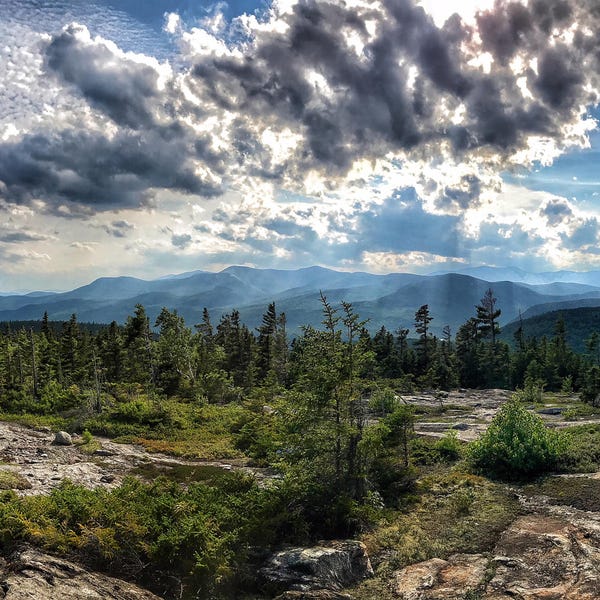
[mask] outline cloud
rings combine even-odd
[[[453,17],[440,29],[422,9],[409,0],[389,0],[366,7],[362,3],[298,2],[291,11],[277,17],[286,27],[260,30],[246,54],[233,53],[229,56],[197,55],[194,74],[208,96],[222,110],[246,115],[256,125],[245,130],[254,134],[270,125],[303,133],[290,167],[300,173],[312,168],[344,175],[356,159],[381,156],[387,152],[402,152],[409,157],[424,152],[444,151],[448,142],[452,153],[467,160],[490,159],[509,162],[516,152],[527,148],[530,136],[543,136],[562,145],[570,127],[579,120],[581,106],[595,101],[588,88],[598,80],[593,63],[595,50],[583,29],[599,18],[592,10],[574,10],[567,2],[552,2],[548,7],[535,2],[529,7],[516,3],[498,2],[494,10],[479,14],[477,31]],[[559,40],[574,24],[587,43],[567,45]],[[489,72],[473,62],[484,50],[492,54]],[[581,62],[582,52],[589,60]]]
[[[48,206],[47,211],[60,214],[62,204],[78,206],[94,211],[145,207],[152,201],[152,188],[172,189],[205,196],[213,196],[219,193],[219,185],[214,181],[198,175],[190,158],[186,140],[176,137],[167,141],[153,130],[138,132],[124,130],[111,137],[92,131],[66,130],[50,134],[27,135],[18,141],[0,144],[0,181],[4,198],[18,204],[28,204],[37,199],[42,199]]]
[[[592,120],[585,120],[584,109],[598,102],[600,45],[594,32],[600,28],[600,12],[593,0],[531,0],[528,4],[501,0],[467,24],[455,15],[439,27],[414,0],[300,0],[274,3],[263,18],[244,16],[227,25],[217,13],[188,31],[184,20],[170,15],[165,26],[180,43],[181,54],[169,62],[130,52],[74,23],[27,45],[23,90],[18,69],[10,66],[11,111],[8,120],[16,123],[8,136],[0,128],[0,204],[60,218],[91,220],[98,213],[109,213],[100,227],[113,238],[124,237],[154,209],[163,216],[173,209],[184,215],[182,193],[198,209],[188,231],[180,222],[161,239],[165,252],[174,246],[192,253],[205,240],[223,242],[223,255],[238,250],[250,258],[277,252],[305,260],[360,261],[361,256],[424,260],[466,259],[479,242],[489,250],[504,247],[539,250],[540,239],[565,239],[565,248],[594,239],[593,228],[567,201],[556,198],[530,208],[531,217],[554,228],[546,237],[524,218],[507,217],[499,199],[493,204],[502,173],[559,155],[571,144],[583,145]],[[13,119],[14,105],[27,105],[24,88],[33,90],[26,118]],[[419,195],[412,198],[392,190],[413,187]],[[5,63],[18,63],[18,52],[9,51]],[[48,87],[48,108],[39,91]]]
[[[73,248],[78,249],[84,250],[88,252],[94,252],[98,244],[94,242],[84,242],[76,241],[69,244],[69,247]]]
[[[173,246],[182,249],[186,249],[192,242],[192,236],[188,234],[173,234],[171,238],[171,242]]]
[[[540,208],[540,215],[546,217],[548,225],[555,226],[573,217],[573,210],[568,201],[559,198],[548,201],[543,207]]]
[[[112,222],[109,224],[104,224],[98,225],[94,224],[93,227],[98,227],[104,230],[108,234],[116,238],[123,238],[127,237],[128,232],[133,231],[136,227],[132,224],[125,220],[117,220]]]
[[[43,234],[34,233],[26,231],[2,231],[0,234],[0,242],[11,243],[20,243],[27,242],[44,241],[52,238],[51,237]]]
[[[64,29],[62,33],[54,37],[46,49],[45,56],[49,69],[60,76],[65,82],[75,85],[91,105],[98,108],[118,124],[136,129],[156,126],[156,120],[153,111],[153,104],[159,92],[159,77],[158,64],[150,65],[147,59],[145,61],[123,54],[114,46],[101,39],[92,40],[86,27],[73,24]]]
[[[594,217],[581,219],[571,231],[567,233],[561,233],[560,237],[564,246],[568,249],[575,250],[597,251],[598,238],[600,230],[599,226],[598,219]]]

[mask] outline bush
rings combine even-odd
[[[441,460],[454,461],[460,459],[462,452],[462,446],[455,430],[451,430],[443,437],[436,442],[435,448],[439,453]]]
[[[471,444],[469,454],[475,468],[488,475],[505,479],[519,479],[554,469],[566,450],[565,438],[558,432],[547,429],[539,416],[529,413],[522,405],[516,395],[498,411],[487,431],[476,441]]]

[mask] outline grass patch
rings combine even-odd
[[[32,487],[31,483],[26,478],[20,474],[12,471],[4,470],[0,470],[0,490],[22,490],[31,489]]]
[[[70,420],[56,415],[40,415],[25,413],[26,414],[6,413],[1,412],[0,415],[0,420],[7,422],[19,424],[32,429],[37,429],[43,427],[47,427],[54,431],[64,430],[66,431],[70,430]]]
[[[147,451],[189,458],[197,458],[206,459],[243,457],[243,453],[236,445],[237,436],[241,428],[256,416],[254,412],[238,404],[200,406],[173,398],[161,401],[160,405],[133,405],[126,410],[123,408],[87,419],[83,424],[93,434],[104,435],[122,443],[135,443],[144,447]]]
[[[597,511],[600,504],[600,480],[583,477],[558,477],[548,477],[522,488],[523,493],[529,496],[543,495],[548,497],[553,505],[565,505],[586,511]]]
[[[88,455],[92,455],[98,450],[102,449],[102,445],[101,442],[95,439],[92,439],[86,442],[80,442],[75,444],[81,452]]]
[[[477,476],[455,470],[451,472],[432,473],[419,482],[415,503],[408,510],[388,513],[385,520],[378,529],[366,537],[365,541],[375,562],[379,562],[379,571],[385,574],[408,565],[435,557],[445,558],[454,553],[479,553],[489,551],[493,548],[499,536],[521,511],[518,501],[506,487]]]
[[[560,459],[558,467],[560,471],[574,473],[595,472],[600,469],[600,424],[592,424],[570,427],[562,430],[567,443],[567,448],[564,456]]]
[[[224,479],[230,478],[230,471],[217,466],[207,465],[183,465],[165,466],[148,463],[149,464],[139,466],[132,470],[131,474],[140,476],[147,480],[152,481],[161,476],[166,478],[171,481],[186,484],[198,482],[204,482],[210,484],[217,484]]]
[[[563,411],[562,415],[565,420],[574,421],[598,417],[600,417],[600,407],[595,407],[589,404],[582,403],[578,403],[568,407]]]

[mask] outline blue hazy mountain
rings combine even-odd
[[[277,310],[286,312],[290,334],[297,334],[303,325],[319,326],[322,318],[319,296],[321,290],[333,304],[337,304],[343,300],[351,302],[362,319],[369,319],[368,327],[372,332],[383,325],[392,331],[400,327],[412,329],[415,311],[423,304],[428,304],[433,317],[432,330],[438,334],[446,324],[454,331],[475,313],[475,306],[488,288],[492,287],[502,313],[501,323],[507,323],[517,318],[520,313],[528,316],[559,308],[600,305],[600,287],[574,281],[545,282],[538,284],[504,280],[492,281],[459,273],[430,275],[396,274],[380,275],[358,272],[345,272],[316,267],[293,270],[260,269],[232,266],[218,273],[195,271],[148,280],[131,277],[102,277],[86,285],[67,292],[0,296],[0,321],[39,320],[46,310],[51,320],[66,320],[75,312],[80,321],[106,323],[115,320],[122,323],[132,314],[136,304],[143,304],[153,321],[163,307],[177,310],[190,326],[200,321],[203,308],[208,307],[215,325],[223,313],[238,309],[244,322],[251,327],[258,326],[269,302],[275,301]],[[594,280],[594,274],[575,273],[576,278]],[[566,272],[558,272],[556,277],[567,278]],[[523,279],[527,273],[514,271]]]

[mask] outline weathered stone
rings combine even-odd
[[[563,408],[559,407],[547,407],[549,408],[545,408],[537,410],[537,413],[543,415],[561,415],[563,411]]]
[[[373,572],[365,545],[357,540],[324,542],[317,546],[306,548],[294,548],[281,551],[272,556],[265,567],[261,571],[261,575],[270,587],[278,591],[289,590],[306,592],[312,590],[339,590],[372,575]]]
[[[407,567],[395,573],[392,585],[394,593],[403,600],[462,600],[467,592],[478,590],[483,582],[488,561],[485,557],[478,555],[459,555],[451,556],[447,561],[436,558]]]
[[[495,550],[495,575],[489,583],[484,598],[491,600],[516,597],[525,600],[591,600],[600,598],[600,540],[595,532],[573,523],[567,518],[534,514],[520,517],[503,534]]]
[[[37,600],[80,600],[84,598],[90,600],[159,600],[159,597],[137,586],[115,578],[87,570],[69,561],[58,558],[27,548],[14,553],[8,561],[0,566],[0,596],[7,600],[20,600],[33,597]]]
[[[55,435],[53,443],[56,445],[69,446],[73,443],[71,435],[66,432],[62,431],[58,431]]]
[[[348,594],[329,590],[314,590],[305,592],[299,591],[288,591],[278,596],[275,600],[353,600],[352,596]]]
[[[598,600],[600,596],[600,519],[597,513],[586,513],[565,507],[549,507],[548,511],[556,514],[531,514],[518,518],[502,535],[491,558],[480,555],[455,555],[445,560],[436,558],[407,567],[395,573],[391,582],[392,591],[400,600],[462,600],[467,592],[476,592],[481,600]],[[489,582],[486,577],[488,573],[494,575]]]

